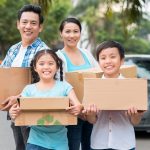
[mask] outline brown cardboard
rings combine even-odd
[[[3,106],[1,104],[7,97],[20,94],[20,93],[27,84],[31,83],[31,79],[30,70],[29,68],[12,67],[10,68],[0,68],[0,84],[1,82],[0,91],[0,110]],[[99,68],[95,69],[96,68],[92,69],[79,71],[76,73],[66,73],[66,79],[71,83],[74,88],[78,98],[82,103],[83,95],[83,79],[86,78],[100,78],[103,73]],[[129,77],[131,78],[136,76],[136,67],[134,66],[123,66],[121,69],[121,71],[125,77]]]
[[[103,74],[102,70],[99,69],[101,68],[93,68],[95,69],[81,70],[74,72],[69,72],[65,74],[65,77],[68,82],[73,86],[76,94],[80,102],[82,103],[82,101],[84,93],[84,78],[101,78],[102,74]],[[136,66],[132,65],[133,66],[122,66],[121,70],[120,68],[122,74],[127,78],[134,78],[138,75],[137,74]]]
[[[137,67],[134,65],[122,65],[120,69],[121,74],[125,77],[128,78],[136,78],[137,76]]]
[[[15,120],[15,124],[16,126],[33,125],[76,125],[77,123],[77,117],[72,115],[67,112],[63,111],[58,112],[50,111],[38,111],[40,112],[34,111],[24,111],[19,114],[19,115]]]
[[[11,68],[0,68],[0,85],[1,83],[0,90],[0,110],[3,106],[1,105],[2,101],[3,101],[10,96],[16,95],[20,94],[23,89],[25,86],[26,85],[30,83],[31,79],[29,68],[22,68],[18,67],[14,68],[13,67]]]
[[[137,78],[131,79],[96,79],[92,78],[94,79],[85,79],[84,82],[84,98],[83,103],[86,108],[89,104],[96,104],[99,109],[104,110],[126,110],[133,106],[137,108],[139,110],[147,110],[147,80],[145,79],[135,79]]]
[[[67,97],[62,97],[46,98],[37,98],[25,97],[23,98],[24,97],[20,98],[20,109],[24,111],[26,110],[27,111],[35,111],[39,110],[38,111],[57,110],[65,110],[68,106],[69,108],[69,98]]]
[[[33,125],[76,125],[77,123],[77,117],[68,113],[65,109],[69,106],[69,99],[66,97],[62,97],[58,98],[58,97],[56,98],[21,98],[19,104],[20,102],[20,107],[21,111],[19,115],[15,120],[15,124],[16,126]]]

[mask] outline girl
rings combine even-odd
[[[78,115],[82,109],[82,106],[78,100],[71,85],[68,83],[62,80],[63,73],[62,72],[62,61],[52,50],[46,49],[47,50],[42,50],[36,53],[35,57],[34,58],[31,63],[31,69],[33,80],[33,84],[27,85],[24,89],[21,95],[23,97],[50,97],[67,96],[70,98],[70,102],[71,106],[66,110],[70,113],[74,115]],[[68,150],[67,130],[64,126],[60,125],[61,126],[31,126],[29,137],[27,143],[26,150],[48,150],[52,149],[59,150]],[[15,105],[13,105],[9,112],[10,112],[11,118],[14,119],[17,117],[19,111],[19,107],[16,103]],[[58,69],[60,69],[60,81],[56,79],[56,74]]]
[[[96,67],[99,67],[98,64],[94,58],[89,51],[76,47],[80,39],[81,33],[82,28],[80,22],[75,18],[67,18],[61,22],[59,29],[60,33],[60,35],[62,38],[64,43],[64,47],[62,50],[58,50],[57,55],[63,60],[64,64],[64,70],[65,72],[69,72],[79,70],[83,70]],[[79,150],[80,145],[80,141],[81,143],[82,150],[90,150],[90,137],[92,129],[92,124],[91,124],[86,121],[82,121],[79,117],[77,126],[67,126],[68,132],[69,150]]]
[[[98,111],[97,107],[93,104],[94,105],[90,105],[86,110],[82,111],[87,114],[87,118],[89,122],[94,123],[93,129],[91,137],[91,146],[92,150],[100,150],[104,149],[119,150],[135,150],[135,137],[133,125],[135,125],[139,123],[142,115],[144,113],[139,113],[135,107],[131,107],[126,111],[110,111],[104,110]],[[118,42],[112,41],[106,41],[102,43],[97,47],[97,59],[99,62],[99,64],[104,73],[102,77],[102,79],[111,78],[116,78],[121,79],[125,78],[120,74],[120,67],[123,63],[124,59],[124,49]]]

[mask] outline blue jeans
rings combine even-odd
[[[53,149],[49,149],[39,146],[33,144],[27,143],[26,148],[26,150],[51,150]]]
[[[68,138],[69,150],[79,150],[80,146],[80,142],[81,144],[82,150],[91,150],[90,145],[90,138],[93,126],[93,125],[89,123],[86,121],[84,121],[79,118],[78,117],[78,121],[77,125],[73,125],[67,126],[68,132],[67,134]]]
[[[15,139],[16,150],[25,150],[25,148],[29,134],[30,128],[25,126],[15,126],[13,122],[11,123],[11,127],[13,131],[14,141]]]
[[[93,150],[116,150],[114,149],[90,149]],[[135,150],[135,148],[131,148],[133,149],[129,149],[131,150]]]

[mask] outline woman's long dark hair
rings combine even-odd
[[[30,82],[34,83],[39,82],[40,79],[38,74],[35,70],[37,61],[38,61],[40,57],[46,54],[48,54],[55,60],[57,67],[60,71],[60,81],[63,81],[63,70],[62,63],[63,63],[62,61],[53,50],[49,49],[43,49],[45,50],[38,51],[32,60],[30,65],[31,69],[32,81]],[[54,79],[56,80],[57,78],[56,79],[56,75],[55,73]]]

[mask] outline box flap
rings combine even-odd
[[[20,98],[20,109],[24,111],[30,111],[28,110],[33,111],[37,110],[41,111],[41,110],[43,111],[52,110],[50,111],[55,110],[65,110],[68,106],[69,108],[69,98],[67,97],[59,97],[43,98],[38,98],[28,97],[24,98],[26,97],[22,98],[24,97]]]

